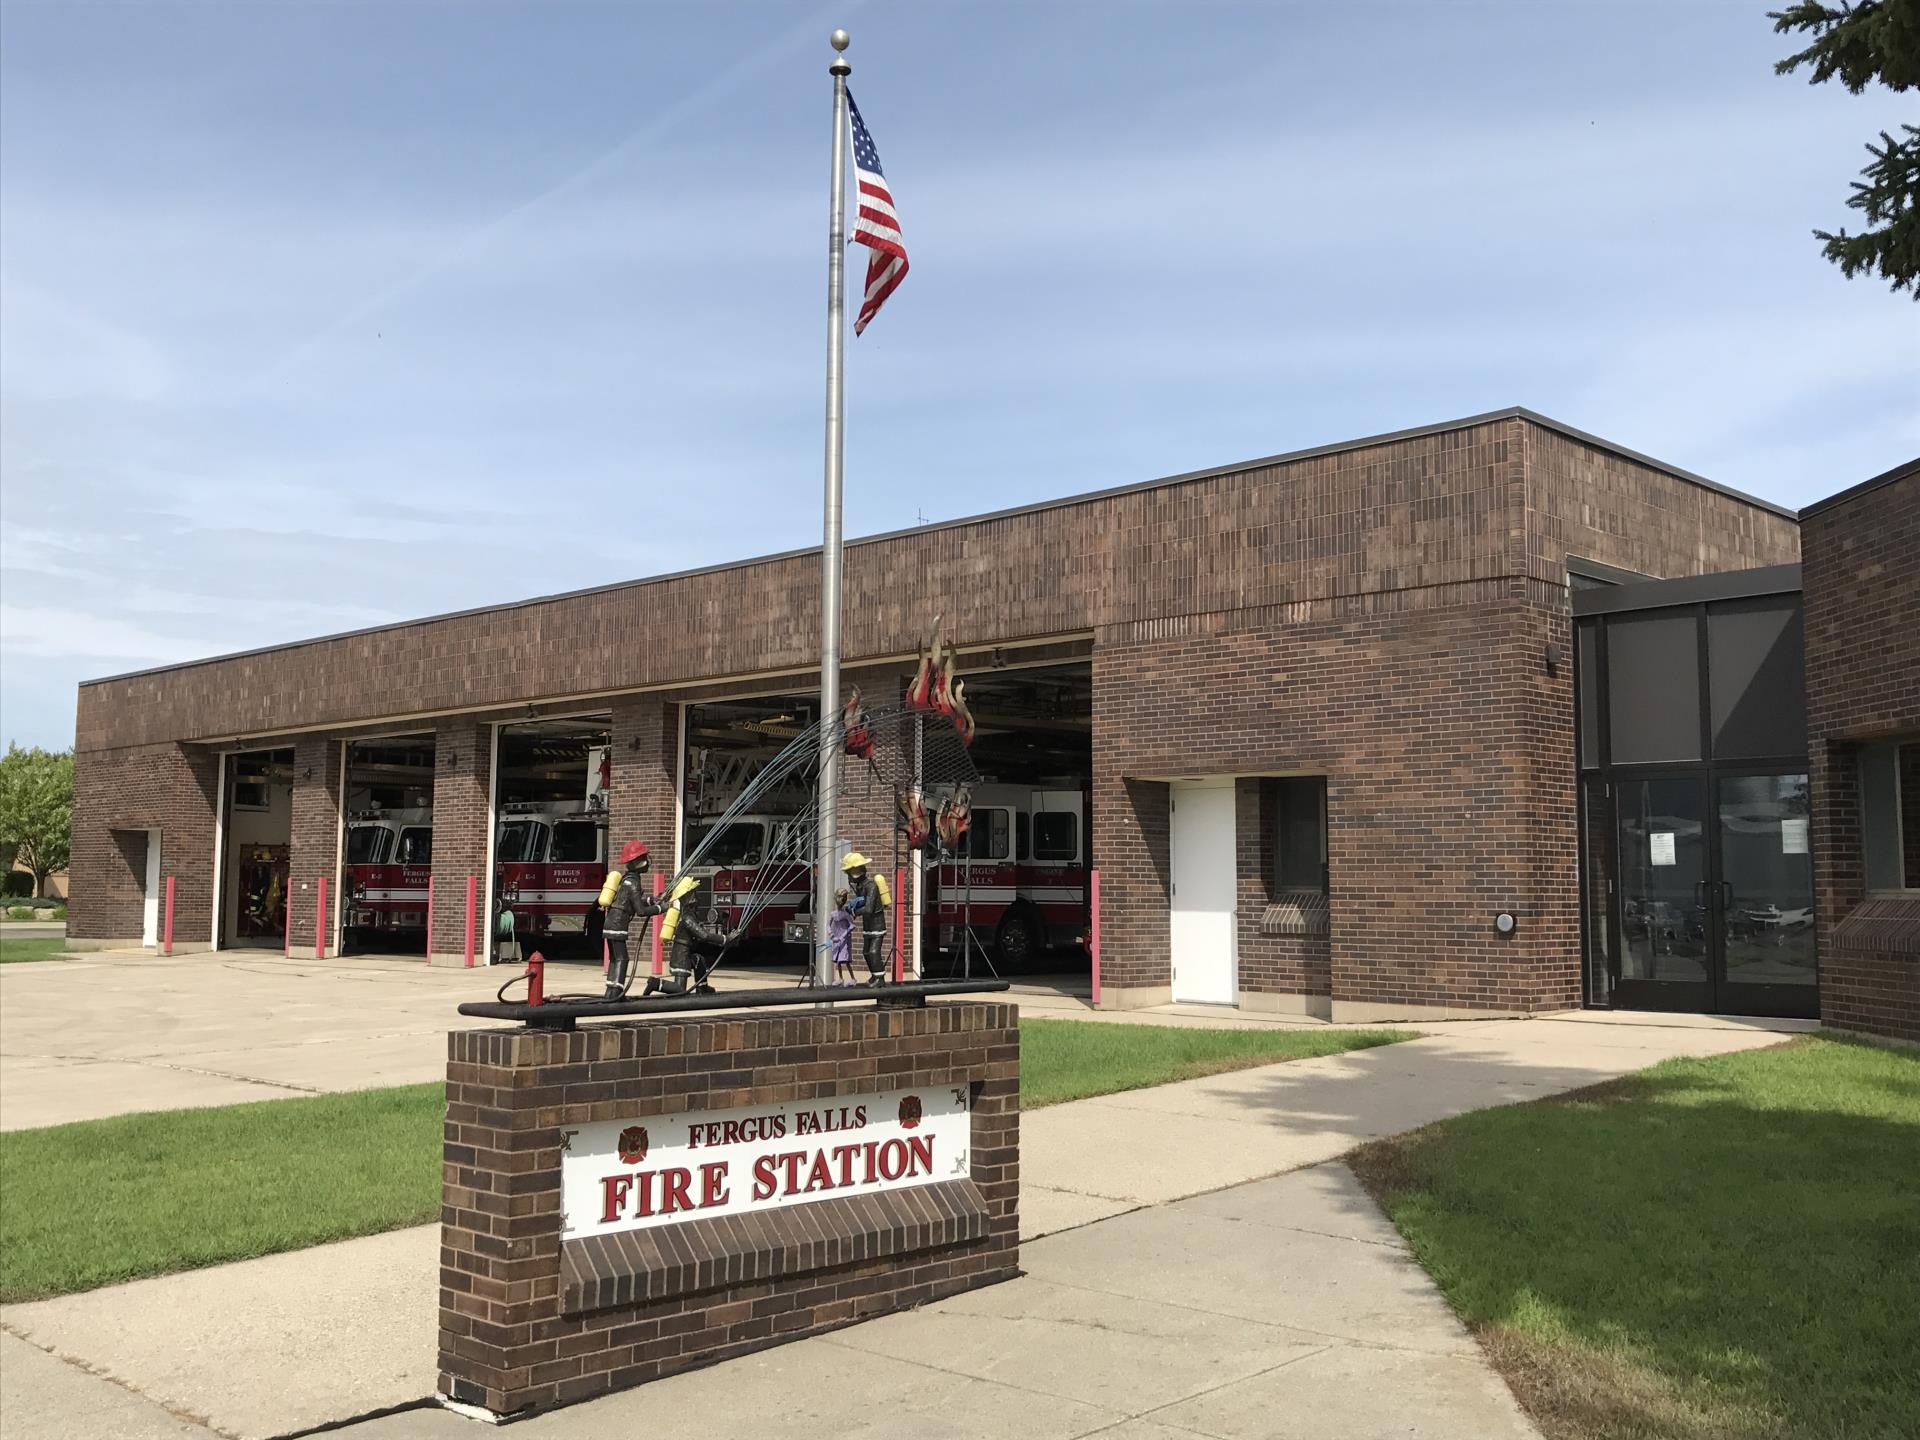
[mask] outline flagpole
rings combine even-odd
[[[848,125],[847,78],[852,68],[843,55],[851,40],[846,31],[836,28],[829,40],[837,55],[830,67],[834,88],[828,283],[828,332],[821,624],[821,751],[818,780],[811,970],[814,985],[827,986],[832,979],[826,919],[833,907],[838,860],[837,807],[841,737],[838,729],[842,586],[844,277],[844,211]]]

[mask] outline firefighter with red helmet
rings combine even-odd
[[[869,875],[869,860],[860,852],[851,850],[841,862],[848,895],[848,907],[862,928],[864,954],[868,971],[868,985],[878,985],[886,980],[885,958],[888,912],[893,900],[884,877]]]
[[[660,899],[652,894],[647,885],[650,863],[648,847],[638,839],[627,842],[619,855],[621,869],[609,872],[597,900],[604,910],[603,937],[610,953],[604,1000],[618,1000],[625,996],[629,968],[628,928],[636,918],[644,920],[661,913],[664,908]]]

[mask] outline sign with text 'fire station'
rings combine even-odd
[[[562,1195],[565,1235],[583,1237],[965,1178],[970,1168],[970,1120],[965,1086],[937,1086],[806,1101],[597,1123],[562,1132]]]

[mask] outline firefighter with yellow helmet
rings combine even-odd
[[[841,864],[848,896],[847,908],[854,916],[862,931],[869,985],[878,985],[886,981],[885,947],[888,930],[888,912],[893,901],[885,877],[869,874],[869,860],[860,851],[850,851]]]
[[[660,977],[650,977],[643,993],[673,995],[689,993],[714,994],[708,979],[722,952],[740,938],[740,930],[729,931],[721,923],[718,908],[709,901],[705,920],[700,919],[699,877],[688,876],[680,880],[670,892],[661,929],[661,943],[667,948],[669,975],[663,984]]]

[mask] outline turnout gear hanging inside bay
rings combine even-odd
[[[879,984],[885,981],[885,948],[888,930],[888,913],[893,899],[884,877],[869,875],[868,868],[869,861],[861,852],[851,851],[841,863],[847,881],[848,909],[861,927],[869,984]]]
[[[669,975],[663,985],[660,977],[650,977],[643,994],[713,993],[708,978],[725,949],[739,939],[739,932],[725,929],[713,900],[696,894],[700,882],[695,876],[680,880],[669,898],[661,930],[661,941],[668,950]]]
[[[624,998],[629,971],[628,931],[635,918],[644,920],[663,912],[662,900],[650,892],[650,861],[647,848],[643,842],[635,840],[627,843],[621,853],[622,869],[609,872],[597,901],[605,912],[602,933],[608,952],[608,969],[604,998],[610,1000]]]

